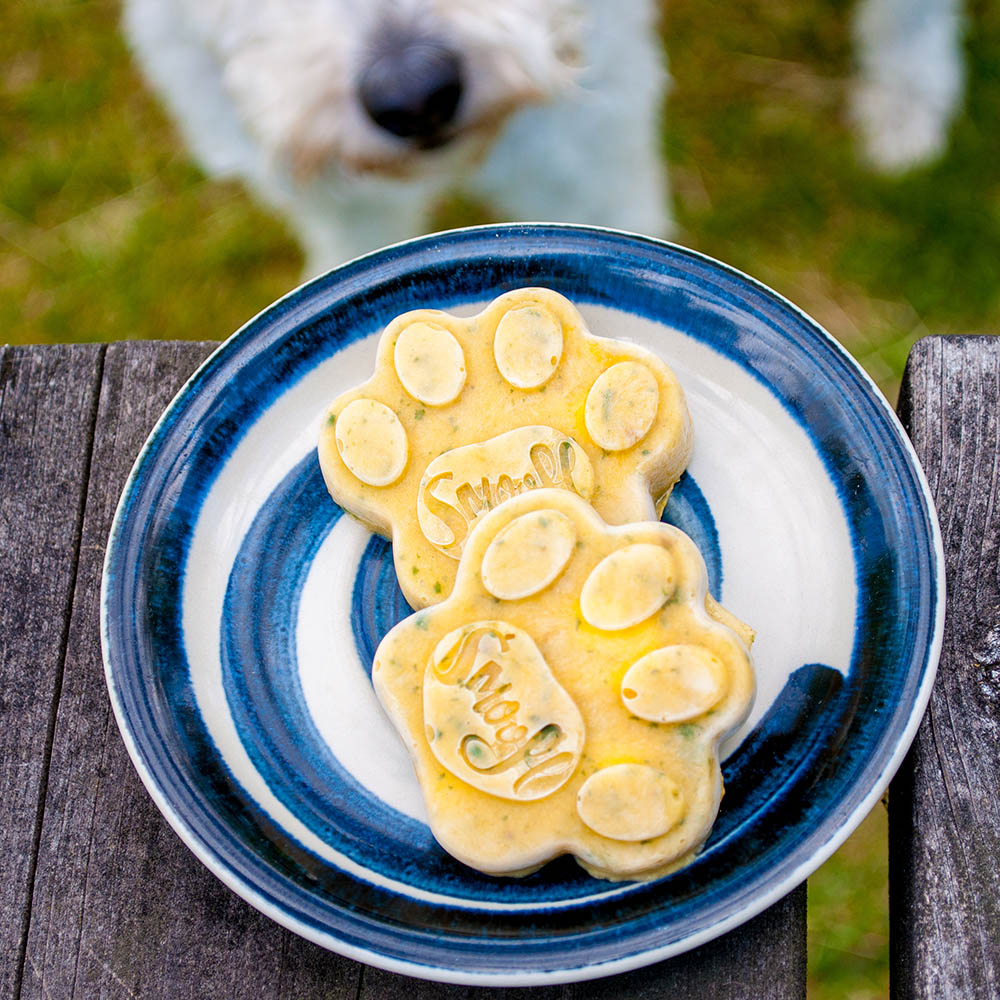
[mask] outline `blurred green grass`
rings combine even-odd
[[[973,2],[966,43],[969,87],[963,114],[956,122],[947,154],[937,163],[896,178],[877,175],[859,161],[846,121],[846,98],[853,67],[848,25],[850,4],[844,0],[752,0],[739,4],[714,0],[668,0],[665,30],[676,86],[668,107],[666,153],[671,165],[677,214],[683,229],[679,239],[754,274],[812,314],[857,357],[892,399],[910,346],[922,334],[1000,333],[1000,129],[1000,6]]]
[[[949,150],[939,162],[897,178],[881,177],[860,164],[844,117],[851,66],[847,0],[669,0],[662,23],[675,84],[666,111],[664,142],[681,242],[738,266],[774,287],[815,317],[856,356],[893,399],[910,345],[924,333],[995,333],[1000,327],[1000,6],[974,1],[967,42],[970,85],[964,112],[955,125]],[[5,8],[5,31],[0,37],[0,341],[18,343],[157,338],[221,339],[299,281],[301,253],[282,223],[255,205],[238,185],[207,180],[187,157],[175,133],[138,79],[117,29],[118,4],[104,0],[22,0]],[[809,882],[810,997],[866,1000],[888,994],[885,810],[878,805],[859,830]],[[454,225],[487,220],[485,208],[457,197],[440,208],[439,223]]]
[[[53,342],[151,338],[215,339],[225,337],[256,311],[298,283],[302,257],[283,224],[256,208],[237,185],[211,182],[189,161],[175,134],[138,79],[118,31],[119,4],[100,0],[24,0],[6,7],[0,47],[0,339],[13,342]]]
[[[878,1000],[889,996],[887,812],[883,804],[879,802],[850,838],[808,881],[808,996],[813,1000]]]

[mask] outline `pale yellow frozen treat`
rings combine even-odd
[[[526,288],[502,295],[476,316],[466,319],[430,309],[411,312],[392,320],[380,338],[373,377],[334,400],[323,419],[318,450],[323,475],[334,501],[392,541],[396,573],[405,598],[417,609],[438,602],[451,591],[457,565],[471,528],[485,512],[523,491],[550,486],[568,489],[588,500],[607,521],[618,524],[657,519],[689,459],[692,441],[690,418],[682,390],[667,364],[641,347],[589,334],[577,309],[561,295],[543,288]]]
[[[657,521],[610,527],[577,494],[545,488],[520,495],[481,518],[468,536],[451,596],[397,624],[378,647],[372,672],[376,693],[410,751],[434,833],[443,848],[468,865],[494,875],[524,875],[558,854],[571,853],[592,875],[610,879],[650,879],[688,863],[710,832],[723,795],[718,745],[748,714],[756,687],[748,647],[753,633],[707,599],[705,563],[693,542],[679,530]]]

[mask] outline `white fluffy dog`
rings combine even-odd
[[[428,208],[442,192],[458,187],[487,201],[502,218],[590,223],[659,235],[669,233],[668,193],[660,146],[660,109],[667,77],[655,26],[655,0],[126,0],[126,30],[148,76],[177,120],[190,147],[210,173],[239,177],[291,222],[307,250],[309,271],[318,272],[371,249],[425,232]],[[854,15],[860,70],[851,110],[871,160],[885,169],[902,169],[940,152],[962,93],[959,0],[860,0]]]
[[[211,174],[238,176],[290,221],[306,247],[309,271],[317,272],[366,251],[426,231],[428,209],[438,195],[459,185],[511,220],[573,221],[666,235],[670,227],[660,142],[659,115],[666,75],[650,0],[127,0],[126,30],[147,74],[176,118],[191,149]]]

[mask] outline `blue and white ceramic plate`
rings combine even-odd
[[[146,787],[180,836],[212,871],[253,905],[302,936],[359,960],[420,977],[497,985],[563,981],[616,973],[682,952],[742,923],[792,889],[836,849],[881,795],[912,738],[927,700],[940,646],[944,580],[939,535],[925,480],[891,408],[847,354],[810,319],[766,287],[705,257],[661,242],[588,228],[535,225],[468,229],[406,243],[355,261],[290,293],[225,342],[183,388],[152,433],[127,484],[109,540],[103,589],[103,635],[108,684],[124,739]],[[433,841],[407,754],[371,692],[370,673],[374,646],[407,609],[396,586],[388,545],[342,514],[323,486],[315,454],[319,417],[327,402],[371,373],[378,333],[394,315],[419,306],[472,312],[504,290],[545,285],[573,299],[596,335],[631,338],[658,353],[675,369],[689,397],[696,434],[695,455],[664,516],[692,534],[707,558],[713,593],[758,631],[754,654],[760,690],[751,717],[723,748],[726,794],[713,833],[695,863],[674,875],[646,884],[595,881],[565,857],[524,879],[485,878],[449,857]]]

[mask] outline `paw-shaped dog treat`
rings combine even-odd
[[[656,522],[610,527],[581,498],[565,490],[545,489],[522,494],[483,517],[468,535],[452,594],[439,605],[420,611],[398,624],[378,646],[373,674],[376,692],[411,753],[435,837],[448,852],[472,867],[496,875],[524,875],[558,854],[571,853],[592,875],[612,879],[656,877],[690,861],[710,832],[722,795],[718,743],[745,718],[753,698],[754,678],[747,646],[707,598],[705,565],[694,543],[678,529]]]
[[[659,358],[636,346],[590,335],[574,305],[556,292],[537,288],[503,294],[477,315],[467,319],[428,309],[407,313],[391,321],[380,338],[374,374],[366,383],[337,397],[323,419],[318,456],[330,494],[344,508],[392,540],[399,586],[412,606],[424,608],[449,594],[461,553],[472,528],[482,515],[507,499],[528,490],[550,486],[567,489],[590,501],[602,517],[615,524],[657,519],[692,450],[690,420],[682,390],[670,369]]]

